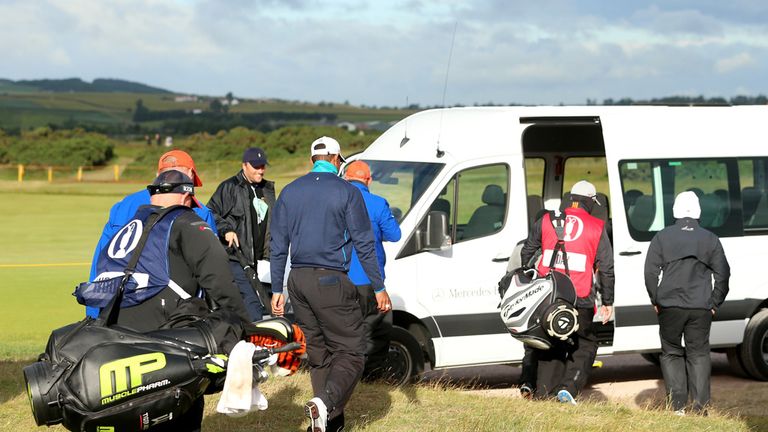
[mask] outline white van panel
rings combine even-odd
[[[495,335],[486,335],[455,337],[445,337],[433,339],[436,356],[441,359],[450,359],[434,366],[437,368],[456,367],[473,365],[488,364],[509,363],[511,358],[519,362],[524,356],[524,345],[507,334],[497,334]]]

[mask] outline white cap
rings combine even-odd
[[[673,215],[675,219],[689,218],[698,219],[700,218],[701,212],[698,196],[692,191],[685,191],[676,196],[673,207]]]
[[[578,195],[587,197],[592,198],[596,198],[596,189],[594,185],[584,180],[576,182],[572,187],[570,191],[571,195]]]
[[[338,154],[342,162],[345,162],[345,158],[341,154],[340,144],[333,138],[324,136],[319,138],[312,142],[311,147],[311,156],[320,155],[333,155]]]

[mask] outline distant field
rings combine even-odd
[[[33,91],[4,93],[0,87],[0,128],[20,127],[24,129],[50,124],[63,124],[66,120],[98,125],[131,123],[137,99],[141,99],[145,107],[153,111],[182,110],[190,111],[196,109],[207,110],[211,99],[203,99],[193,102],[175,102],[174,95],[162,94],[116,93],[94,93],[90,92],[60,93]],[[231,108],[231,113],[249,113],[272,112],[334,114],[337,121],[361,122],[366,121],[393,121],[402,119],[413,112],[408,110],[363,108],[342,104],[311,104],[307,103],[267,100],[242,100],[240,104]]]

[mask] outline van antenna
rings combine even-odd
[[[400,143],[401,148],[410,140],[407,135],[407,117],[408,119],[407,115],[404,124],[404,136]],[[408,109],[409,105],[409,101],[407,95],[406,97],[406,110]]]
[[[446,69],[442,99],[442,108],[439,123],[437,142],[436,157],[441,158],[446,153],[440,149],[440,139],[441,135],[442,125],[443,116],[445,108],[445,102],[447,90],[448,79],[453,50],[455,42],[455,38],[457,30],[458,25],[458,21],[456,21],[454,27],[451,45],[450,46],[449,55],[447,64]]]

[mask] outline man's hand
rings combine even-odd
[[[658,316],[659,313],[659,309],[657,305],[655,305],[653,306],[655,311]]]
[[[234,232],[230,231],[230,232],[225,233],[224,240],[228,242],[228,247],[232,247],[233,243],[238,249],[240,247],[239,242],[237,234]]]
[[[716,310],[715,309],[711,309],[711,312],[713,316],[716,314]]]
[[[610,319],[612,315],[613,311],[613,307],[604,305],[600,307],[600,313],[602,317],[602,324],[606,324]]]
[[[380,291],[382,292],[375,293],[375,295],[377,302],[378,309],[380,313],[385,313],[391,311],[392,307],[391,300],[386,290]]]
[[[285,299],[284,294],[280,293],[273,293],[271,299],[272,316],[284,316],[284,311]]]

